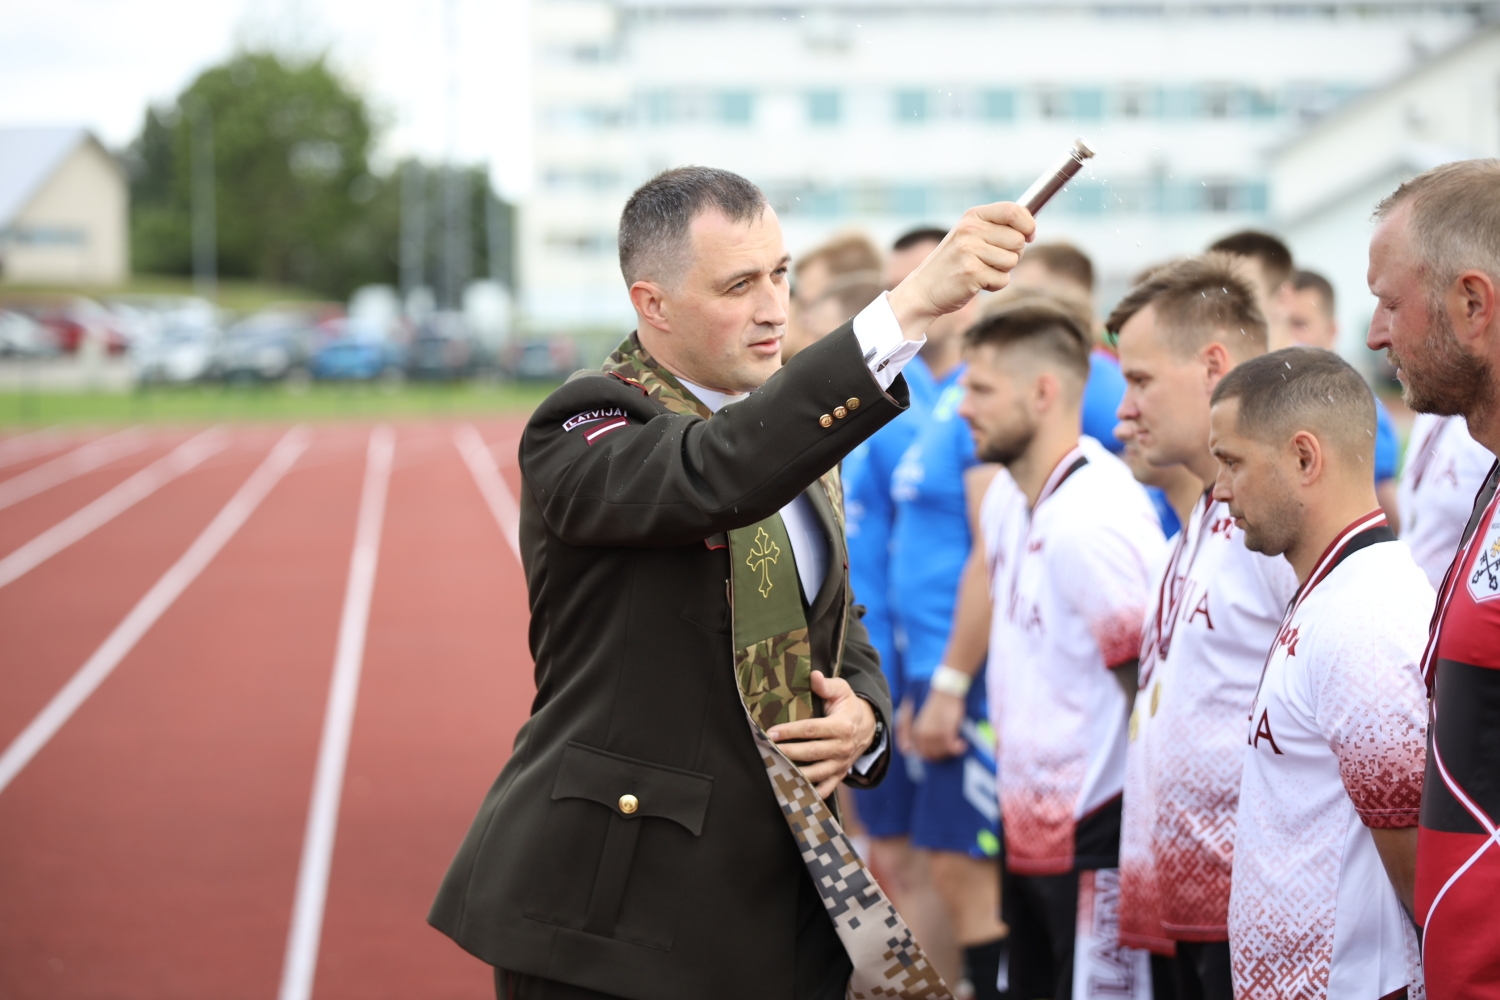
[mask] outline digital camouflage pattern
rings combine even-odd
[[[776,797],[806,865],[854,968],[846,993],[848,1000],[954,1000],[951,993],[852,845],[836,817],[798,767],[764,734],[774,724],[814,717],[815,712],[810,684],[811,650],[792,558],[772,560],[772,568],[789,583],[779,588],[762,577],[759,585],[730,586],[731,612],[736,622],[764,618],[765,612],[748,603],[778,598],[773,620],[783,621],[785,629],[767,637],[745,636],[736,628],[735,668],[748,722]],[[634,384],[670,412],[709,419],[712,413],[669,373],[658,366],[633,333],[607,359],[602,370]],[[766,535],[787,538],[779,513],[757,524],[729,532],[731,559],[759,573],[765,570]],[[819,480],[841,531],[844,526],[842,486],[837,467]],[[796,615],[782,598],[794,598]]]

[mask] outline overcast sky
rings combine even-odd
[[[529,181],[526,0],[0,0],[0,127],[27,123],[89,126],[110,147],[123,147],[138,133],[148,103],[169,101],[199,72],[245,45],[266,43],[331,52],[334,65],[368,96],[386,124],[379,152],[385,160],[415,153],[431,159],[443,156],[449,145],[449,66],[446,18],[453,12],[457,76],[455,155],[465,162],[488,161],[503,194],[520,195]]]

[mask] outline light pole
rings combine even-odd
[[[189,105],[190,131],[192,243],[194,288],[197,295],[210,299],[215,298],[217,289],[215,184],[213,118],[207,103],[196,99]]]

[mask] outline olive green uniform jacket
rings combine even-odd
[[[530,644],[538,689],[531,714],[445,878],[428,920],[467,950],[498,967],[643,1000],[794,1000],[798,962],[831,963],[827,949],[848,965],[816,896],[753,742],[735,679],[727,588],[730,568],[721,533],[766,519],[806,490],[830,539],[827,580],[807,611],[814,669],[839,672],[891,727],[890,695],[849,590],[845,541],[818,478],[907,405],[904,379],[883,393],[864,362],[850,323],[801,353],[757,391],[706,420],[672,413],[630,380],[595,372],[577,374],[536,409],[522,437],[520,538],[531,606]],[[888,751],[853,784],[872,784],[886,773]],[[852,399],[860,405],[824,428],[820,419]],[[640,805],[627,817],[619,801],[628,792]],[[569,423],[596,410],[612,416]]]

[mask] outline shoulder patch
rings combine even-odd
[[[578,427],[612,417],[624,417],[625,413],[619,406],[587,410],[574,415],[563,422],[562,428],[565,432],[569,432]]]

